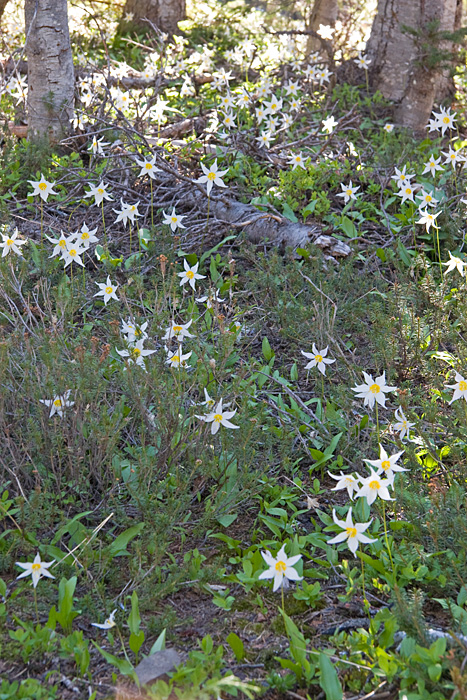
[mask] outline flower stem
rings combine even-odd
[[[383,523],[384,527],[385,541],[391,564],[393,574],[395,575],[394,563],[393,562],[391,550],[389,544],[386,519],[385,504],[383,500]]]
[[[35,610],[36,616],[36,620],[38,624],[39,622],[38,606],[37,599],[37,591],[36,587],[33,587],[34,597]]]
[[[151,198],[151,225],[153,228],[154,224],[154,220],[153,205],[153,185],[152,178],[150,178],[150,182]]]
[[[40,203],[41,221],[41,248],[43,245],[43,202],[42,197]]]
[[[104,239],[106,250],[107,248],[107,238],[105,222],[104,211],[104,201],[102,198],[101,207],[102,211],[102,215],[104,234]]]
[[[377,442],[379,445],[380,441],[380,432],[379,421],[378,406],[378,402],[375,402],[376,421],[377,437]]]

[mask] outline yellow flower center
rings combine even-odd
[[[147,170],[152,170],[153,167],[151,163],[147,163],[146,162],[145,167]]]
[[[214,419],[215,422],[219,423],[221,422],[223,417],[222,414],[215,414]]]
[[[353,538],[357,536],[357,529],[354,527],[347,527],[346,530],[346,532],[349,538]]]
[[[284,573],[286,569],[286,565],[285,562],[281,561],[277,561],[279,562],[276,562],[275,567],[276,571],[283,573]]]
[[[7,238],[7,242],[6,242],[8,246],[10,246],[14,244],[14,240],[9,238],[8,240]]]
[[[271,109],[276,109],[277,107],[277,103],[276,105],[275,103],[271,105]]]
[[[378,490],[380,487],[380,483],[378,480],[374,480],[369,483],[369,485],[370,489],[374,490]]]
[[[61,399],[55,399],[54,402],[53,402],[56,407],[60,407],[62,406],[62,402]]]
[[[443,123],[445,124],[449,124],[450,122],[450,118],[447,116],[446,115],[443,119]]]
[[[104,189],[100,188],[99,187],[97,191],[101,196],[104,192]]]
[[[182,326],[174,326],[173,328],[173,332],[178,334],[179,333],[182,331]]]
[[[69,252],[69,254],[71,257],[75,257],[77,255],[77,251],[75,249],[71,249]]]
[[[426,195],[425,200],[425,201],[430,202],[432,199],[431,195]]]
[[[89,238],[89,234],[87,232],[83,232],[81,235],[81,239],[84,240],[90,239]]]
[[[354,483],[354,479],[351,477],[346,477],[345,482],[347,484],[352,484]]]
[[[180,363],[180,357],[178,355],[174,355],[171,359],[171,362],[176,363]]]
[[[113,288],[110,286],[109,286],[105,288],[105,293],[109,295],[113,293]]]
[[[178,217],[174,216],[173,217],[172,215],[171,220],[173,223],[177,223],[178,219]]]
[[[216,174],[212,172],[209,172],[207,176],[208,180],[213,181],[215,180],[216,176]]]
[[[41,191],[45,191],[47,188],[47,183],[43,182],[40,182],[38,186]]]
[[[188,270],[186,273],[186,277],[189,279],[193,279],[194,278],[194,274],[192,270]]]
[[[346,192],[347,195],[350,196],[352,195],[352,191],[351,189],[347,189]]]
[[[410,195],[412,191],[411,188],[406,188],[405,193],[409,195],[409,193]]]
[[[301,157],[300,156],[296,156],[295,160],[296,162],[300,162],[301,161]]]
[[[139,357],[141,354],[141,350],[138,348],[134,348],[133,351],[133,355],[137,357]]]
[[[462,391],[466,391],[467,389],[467,382],[465,381],[460,381],[459,384],[459,390]]]
[[[380,392],[380,387],[378,384],[374,383],[369,388],[371,393],[376,394]]]
[[[430,167],[435,167],[435,164],[432,160],[430,163]]]
[[[315,356],[315,360],[318,364],[319,363],[323,362],[323,359],[322,355],[318,354]]]
[[[61,248],[65,248],[66,246],[66,241],[63,239],[59,241],[58,244]]]
[[[37,563],[33,563],[31,569],[32,567],[32,571],[39,571],[41,568],[41,564]]]
[[[383,460],[381,464],[381,468],[385,471],[389,469],[390,469],[391,465],[389,460]]]

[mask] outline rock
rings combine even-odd
[[[165,649],[156,652],[142,660],[135,669],[137,675],[141,685],[144,685],[154,680],[167,673],[181,662],[181,658],[175,649]]]

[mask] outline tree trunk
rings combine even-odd
[[[25,24],[27,40],[26,48],[28,61],[28,140],[38,140],[46,136],[52,141],[57,141],[65,134],[69,126],[69,120],[73,117],[74,95],[74,73],[68,24],[67,4],[66,0],[25,0]]]
[[[0,0],[0,20],[1,20],[6,6],[8,1],[9,0]]]
[[[142,20],[146,19],[163,32],[171,35],[180,33],[178,26],[178,22],[184,20],[186,16],[186,0],[126,0],[119,29],[134,29],[140,32],[147,33],[151,31],[151,27],[149,23]]]
[[[378,7],[366,52],[371,61],[370,76],[372,87],[380,90],[383,95],[397,103],[395,118],[401,125],[411,127],[417,132],[423,132],[433,108],[434,101],[441,85],[446,78],[446,69],[437,65],[430,67],[430,53],[438,49],[448,51],[452,49],[452,42],[439,42],[435,36],[428,36],[429,23],[439,21],[438,31],[454,31],[456,21],[460,23],[459,0],[378,0]],[[404,27],[418,31],[418,37],[407,31]]]
[[[320,25],[322,25],[334,27],[336,23],[338,14],[338,5],[337,0],[315,0],[312,10],[307,23],[307,29],[317,32],[319,29]],[[306,54],[308,54],[313,51],[319,51],[321,48],[321,42],[315,37],[310,36],[307,41]]]

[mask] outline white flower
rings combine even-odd
[[[56,578],[47,570],[56,560],[47,563],[41,561],[40,554],[37,553],[32,563],[15,562],[16,565],[24,569],[24,572],[20,574],[17,578],[18,579],[31,575],[33,586],[35,589],[41,577]]]
[[[323,39],[328,40],[332,40],[332,36],[335,30],[332,26],[320,24],[318,29],[317,32],[319,36]]]
[[[421,206],[425,205],[425,207],[428,206],[435,206],[438,202],[431,193],[427,192],[423,189],[420,193],[416,195],[417,199],[421,199]]]
[[[266,115],[274,115],[278,113],[282,108],[283,104],[283,100],[277,98],[273,96],[268,103],[267,101],[264,102],[265,112]]]
[[[19,233],[16,227],[15,230],[12,234],[2,234],[3,241],[0,243],[0,247],[3,247],[2,257],[4,257],[10,253],[11,251],[15,253],[20,256],[23,256],[20,246],[27,243],[27,239],[16,239]]]
[[[255,140],[258,141],[258,142],[260,146],[264,146],[266,148],[270,148],[271,144],[271,141],[273,137],[272,133],[269,131],[262,131],[259,137],[255,137]]]
[[[350,507],[345,521],[339,520],[336,515],[334,508],[333,511],[333,517],[334,523],[343,529],[343,532],[331,539],[327,540],[327,544],[335,544],[347,541],[347,544],[351,552],[356,556],[356,552],[360,543],[366,544],[377,541],[363,534],[370,525],[372,521],[365,523],[353,523],[352,518],[352,507]]]
[[[138,339],[143,341],[148,338],[148,334],[145,332],[148,325],[147,321],[140,325],[134,325],[129,318],[128,322],[122,321],[122,333],[127,336],[126,339],[128,343],[134,343]]]
[[[137,365],[145,369],[144,358],[156,352],[156,350],[151,350],[143,348],[144,339],[140,339],[132,346],[128,349],[120,350],[117,349],[117,353],[122,357],[127,359],[128,363]]]
[[[437,229],[436,222],[436,218],[442,212],[438,212],[433,214],[428,213],[427,209],[420,209],[421,218],[415,223],[420,224],[425,224],[427,233],[429,230],[433,224]]]
[[[108,142],[104,142],[104,137],[101,137],[98,141],[95,135],[89,148],[92,152],[94,154],[105,156],[104,147],[105,146],[109,145],[109,143]]]
[[[65,261],[65,268],[73,262],[75,262],[84,268],[84,264],[80,256],[85,252],[85,249],[80,247],[78,243],[73,243],[69,238],[66,242],[66,246],[62,253],[63,258]]]
[[[199,265],[199,261],[191,268],[185,257],[184,262],[184,271],[176,274],[183,279],[181,279],[180,286],[184,285],[188,282],[194,291],[195,289],[196,280],[205,278],[205,275],[201,275],[197,272]]]
[[[196,417],[203,421],[212,423],[211,428],[211,432],[213,435],[217,433],[221,425],[228,428],[237,429],[240,427],[231,423],[229,419],[235,415],[236,411],[227,411],[223,410],[222,399],[220,399],[217,405],[210,414],[203,416],[196,415]]]
[[[69,407],[74,405],[74,402],[67,400],[72,390],[67,390],[64,394],[55,396],[53,399],[45,399],[47,400],[40,399],[40,402],[50,408],[49,418],[53,416],[56,412],[61,419],[63,417],[63,413],[65,408]]]
[[[49,194],[59,194],[52,189],[55,183],[51,183],[46,180],[41,173],[41,177],[39,181],[28,181],[33,187],[34,191],[27,196],[35,196],[39,195],[42,199],[42,200],[46,202]]]
[[[216,159],[209,169],[201,162],[201,167],[203,171],[204,175],[200,176],[195,182],[203,184],[206,183],[207,187],[207,193],[209,197],[211,191],[214,184],[220,187],[228,187],[221,178],[228,172],[228,168],[222,171],[218,171],[217,158]]]
[[[363,459],[368,464],[377,469],[377,475],[383,474],[392,483],[396,472],[402,472],[409,471],[396,463],[404,451],[397,452],[393,455],[389,456],[382,445],[380,443],[380,458],[377,460],[373,460]]]
[[[91,623],[91,626],[94,626],[101,629],[106,630],[113,628],[116,624],[114,620],[115,615],[118,609],[114,609],[104,623]]]
[[[277,591],[280,587],[284,585],[284,578],[288,580],[299,581],[304,577],[300,577],[294,566],[301,558],[300,554],[288,558],[285,553],[285,543],[275,557],[267,550],[260,553],[269,568],[260,574],[258,580],[267,579],[274,579],[273,592]]]
[[[93,296],[103,296],[104,304],[107,305],[108,301],[112,298],[118,301],[118,298],[116,294],[116,290],[119,284],[113,285],[109,275],[105,283],[100,283],[96,282],[100,290]]]
[[[322,121],[323,128],[322,130],[330,134],[332,133],[335,127],[338,123],[332,115],[326,119]]]
[[[184,215],[177,215],[175,212],[175,207],[173,207],[171,214],[167,214],[163,210],[164,221],[163,219],[163,224],[169,225],[172,231],[179,229],[177,228],[183,229],[187,228],[182,224],[182,220],[187,217]]]
[[[387,133],[391,133],[394,129],[394,124],[390,123],[387,123],[383,128]]]
[[[354,63],[361,68],[368,70],[369,65],[371,64],[371,60],[364,55],[360,52],[359,51],[358,56],[355,60],[354,58]]]
[[[332,478],[338,481],[335,488],[330,490],[335,491],[344,489],[348,489],[347,490],[349,496],[353,501],[353,495],[354,491],[358,491],[360,487],[360,479],[351,474],[343,474],[342,471],[339,475],[335,475],[328,471],[328,475]]]
[[[211,289],[208,295],[203,295],[202,297],[196,298],[196,302],[201,303],[206,302],[206,306],[209,310],[216,304],[223,303],[225,300],[219,297],[221,296],[218,289],[213,290]]]
[[[456,372],[455,377],[456,383],[452,385],[445,385],[449,388],[454,389],[454,393],[452,398],[449,404],[451,404],[458,399],[463,398],[467,401],[467,382],[463,376]]]
[[[94,235],[97,231],[97,227],[91,231],[84,222],[79,233],[78,231],[74,236],[81,246],[86,250],[89,248],[92,243],[98,243],[98,237]],[[57,242],[60,246],[61,239]]]
[[[171,351],[167,351],[168,353],[166,361],[166,364],[169,364],[171,368],[179,369],[182,368],[187,368],[188,366],[187,360],[189,359],[193,352],[191,351],[183,355],[182,347],[180,343],[178,348],[175,352]]]
[[[328,350],[328,346],[324,350],[318,351],[314,343],[312,345],[312,353],[308,353],[303,351],[300,352],[307,358],[311,360],[305,367],[305,369],[309,369],[317,366],[319,371],[325,376],[326,366],[327,365],[335,362],[335,359],[330,359],[326,357]]]
[[[140,166],[141,170],[140,169],[139,178],[147,174],[151,179],[155,179],[156,172],[160,172],[160,169],[155,166],[156,156],[155,154],[149,161],[148,159],[140,160],[136,159],[136,163]]]
[[[365,497],[369,506],[376,500],[377,496],[384,500],[393,500],[389,494],[388,488],[392,487],[391,481],[387,479],[381,479],[376,472],[374,472],[370,467],[370,476],[361,479],[361,487],[357,493],[357,497]]]
[[[95,204],[100,206],[104,199],[112,201],[112,197],[106,192],[106,188],[108,185],[103,183],[103,180],[95,187],[90,184],[90,190],[84,194],[85,198],[94,196],[95,200]]]
[[[446,274],[456,269],[457,269],[461,276],[464,276],[464,268],[467,264],[460,258],[452,255],[449,250],[450,261],[441,264],[447,266],[447,269],[444,274]]]
[[[448,127],[450,130],[454,125],[454,121],[456,120],[456,116],[453,114],[449,108],[447,109],[441,107],[439,113],[433,112],[435,119],[435,128],[440,128],[443,136]]]
[[[441,152],[445,157],[444,164],[451,164],[454,168],[458,162],[462,162],[466,159],[461,152],[461,149],[456,151],[450,147],[448,152]]]
[[[352,180],[350,180],[349,184],[345,185],[341,183],[342,192],[335,195],[344,198],[344,203],[347,204],[350,199],[356,200],[358,195],[355,195],[360,188],[360,186],[352,186]]]
[[[139,200],[136,204],[131,204],[125,203],[121,198],[121,210],[117,210],[113,209],[114,212],[118,214],[117,218],[115,222],[116,223],[123,221],[125,227],[126,227],[128,220],[133,224],[135,223],[137,217],[142,216],[138,211]]]
[[[405,416],[401,407],[400,407],[395,410],[395,417],[398,422],[394,424],[393,428],[397,432],[399,432],[399,437],[402,441],[406,435],[409,436],[410,432],[410,428],[414,426],[415,424],[408,421]]]
[[[402,198],[402,202],[400,203],[404,203],[407,199],[413,202],[415,202],[414,197],[414,190],[412,186],[409,182],[405,182],[398,193],[396,194]]]
[[[64,254],[66,250],[67,244],[72,242],[75,236],[71,236],[67,239],[62,231],[59,239],[54,239],[45,234],[47,239],[54,244],[54,248],[51,255],[48,257],[52,258],[58,255],[64,258]]]
[[[199,405],[204,405],[208,407],[208,408],[212,408],[215,404],[215,399],[211,398],[206,388],[204,388],[204,391],[205,401],[199,403]]]
[[[386,398],[385,393],[395,391],[397,387],[391,387],[386,385],[385,372],[380,376],[373,379],[373,375],[362,372],[366,383],[352,388],[358,398],[364,398],[364,406],[368,405],[371,410],[376,402],[385,408],[385,402]]]
[[[193,322],[192,318],[188,323],[184,324],[178,324],[173,321],[166,331],[164,336],[163,336],[162,340],[169,340],[173,338],[176,338],[178,342],[182,342],[185,337],[195,337],[187,330]]]
[[[401,189],[406,183],[410,183],[410,181],[416,174],[410,174],[406,173],[406,165],[404,165],[403,169],[399,170],[396,166],[395,171],[395,175],[391,176],[391,179],[395,180],[397,186]]]
[[[298,166],[305,170],[306,170],[305,163],[305,162],[302,156],[302,155],[301,151],[299,154],[295,155],[291,155],[288,164],[293,166],[291,170],[295,170]]]
[[[441,171],[445,169],[440,165],[441,155],[437,160],[432,154],[429,159],[425,164],[425,168],[422,173],[423,174],[430,172],[432,176],[435,176],[437,170]]]

